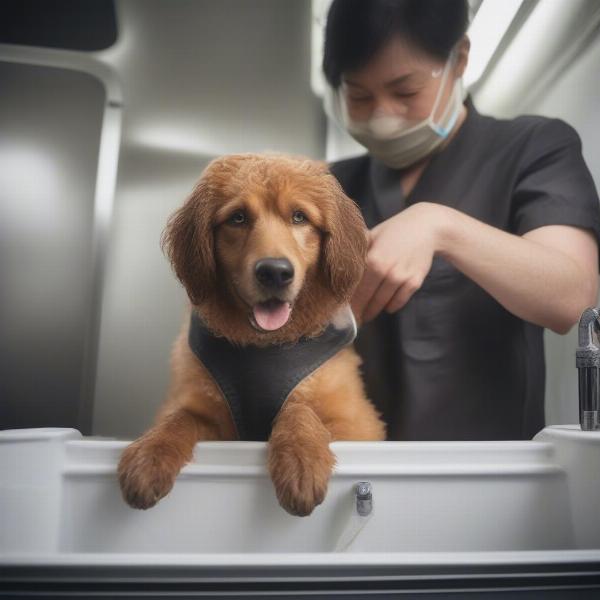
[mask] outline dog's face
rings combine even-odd
[[[236,341],[256,342],[258,338],[268,342],[297,338],[324,324],[336,306],[349,299],[363,272],[367,246],[365,226],[357,206],[345,196],[337,182],[322,163],[282,156],[232,155],[215,160],[208,166],[187,202],[169,221],[162,240],[176,273],[184,285],[193,304],[197,306],[211,328]]]
[[[301,183],[298,178],[282,183],[277,190],[251,182],[243,189],[233,189],[231,194],[226,193],[226,199],[215,215],[215,253],[228,284],[248,310],[250,323],[259,331],[274,331],[284,326],[289,319],[294,304],[307,278],[313,276],[319,259],[323,221],[321,214],[302,191]]]

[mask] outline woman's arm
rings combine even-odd
[[[519,317],[562,334],[567,332],[574,325],[585,308],[596,304],[598,289],[598,249],[594,236],[586,230],[562,225],[540,227],[520,237],[500,230],[449,207],[433,203],[419,202],[372,229],[366,272],[352,300],[352,307],[359,320],[368,321],[383,310],[394,312],[400,309],[419,288],[430,269],[433,256],[439,254],[484,289],[509,311]]]
[[[586,307],[596,305],[598,293],[598,249],[596,240],[590,231],[563,225],[544,226],[533,230],[520,237],[490,226],[454,209],[437,205],[445,214],[439,221],[438,253],[484,289],[509,311],[519,317],[562,334],[567,333],[577,321]]]

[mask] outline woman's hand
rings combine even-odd
[[[447,206],[422,202],[413,205],[371,230],[366,270],[350,304],[359,322],[368,322],[383,310],[393,312],[401,308],[421,286],[436,252],[489,294],[507,310],[521,319],[563,334],[576,324],[584,308],[597,305],[598,285],[598,246],[593,232],[581,228],[561,225],[540,226],[520,236],[498,229]]]
[[[392,313],[403,307],[414,293],[420,288],[431,267],[434,254],[438,249],[439,238],[446,206],[420,201],[378,225],[369,232],[369,245],[366,270],[350,304],[358,321],[364,323],[370,321],[383,310]]]

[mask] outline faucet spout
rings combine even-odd
[[[372,485],[368,482],[360,482],[356,484],[355,491],[357,513],[361,516],[368,516],[372,511]]]
[[[588,308],[582,314],[579,324],[579,345],[576,350],[576,366],[579,372],[579,401],[580,423],[582,431],[600,430],[600,347],[598,343],[600,331],[600,311],[596,308]]]

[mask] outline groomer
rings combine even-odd
[[[461,80],[469,55],[467,0],[333,0],[327,19],[323,70],[331,88],[330,105],[339,122],[367,149],[367,154],[332,164],[332,170],[347,194],[359,204],[370,231],[368,267],[351,305],[363,324],[357,341],[369,395],[386,418],[389,440],[465,440],[530,439],[545,426],[544,409],[545,370],[543,336],[544,327],[563,334],[570,330],[586,307],[596,305],[598,278],[598,239],[600,235],[600,212],[594,183],[582,157],[580,140],[574,129],[561,120],[530,116],[501,121],[478,113],[469,97],[465,101]]]

